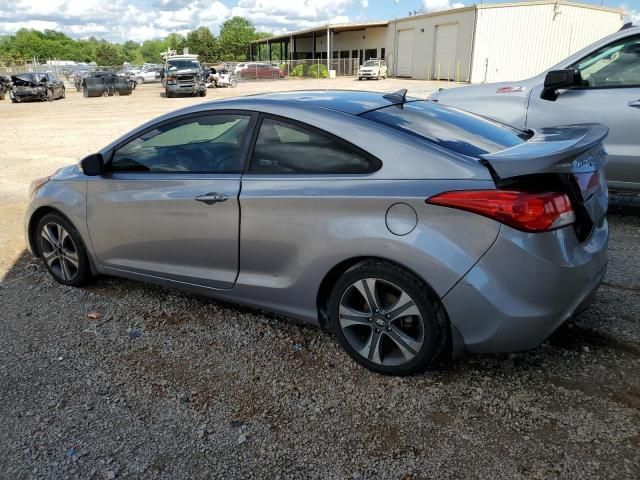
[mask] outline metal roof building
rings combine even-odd
[[[593,42],[620,29],[623,23],[624,13],[620,10],[585,4],[551,0],[528,2],[479,5],[377,22],[332,24],[263,39],[252,42],[250,55],[252,60],[266,60],[274,57],[293,60],[314,59],[324,62],[331,68],[336,59],[348,59],[358,64],[370,58],[385,58],[391,75],[419,79],[446,79],[477,83],[521,79],[533,76]]]

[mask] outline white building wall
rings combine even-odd
[[[618,30],[623,25],[623,18],[621,14],[591,6],[587,8],[568,4],[559,4],[556,10],[555,3],[544,3],[529,5],[506,4],[483,7],[479,4],[478,9],[471,83],[518,80],[526,79],[542,72],[572,54],[590,44]]]
[[[447,77],[447,70],[452,79],[457,75],[462,82],[468,80],[471,57],[471,50],[473,38],[475,8],[464,8],[453,10],[389,21],[387,29],[386,47],[387,51],[387,62],[395,72],[396,60],[393,56],[398,54],[395,49],[399,30],[413,30],[413,60],[411,77],[415,79],[434,79],[437,72],[437,67],[434,63],[436,29],[438,25],[458,24],[457,45],[457,57],[453,65],[440,65],[441,78]]]

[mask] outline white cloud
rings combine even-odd
[[[276,33],[313,27],[325,23],[344,23],[350,20],[347,11],[349,7],[368,7],[369,0],[107,0],[0,0],[0,35],[13,33],[21,28],[50,29],[60,30],[75,37],[87,37],[92,35],[114,41],[134,40],[141,41],[146,39],[163,37],[172,32],[185,33],[200,26],[207,26],[217,33],[220,23],[234,15],[243,16],[251,20],[259,30]]]
[[[422,0],[422,10],[428,13],[431,12],[441,11],[451,9],[464,7],[464,4],[457,2],[452,3],[448,0]]]
[[[185,33],[204,24],[216,32],[220,24],[230,16],[231,11],[222,1],[198,0],[139,0],[135,2],[124,0],[111,0],[107,2],[100,0],[17,0],[16,3],[0,1],[0,34],[13,33],[21,28],[50,29],[60,30],[75,37],[87,37],[93,35],[113,41],[123,41],[129,39],[138,41],[165,36],[172,32]]]
[[[239,0],[237,7],[231,8],[232,15],[238,15],[247,18],[253,22],[259,30],[268,31],[278,34],[293,30],[310,28],[325,23],[344,23],[349,21],[349,17],[346,13],[346,9],[352,4],[354,0],[300,0],[291,2],[280,0]]]
[[[361,0],[360,4],[362,8],[368,8],[369,4],[368,0]]]

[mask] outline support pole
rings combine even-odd
[[[331,46],[330,45],[330,27],[331,26],[327,25],[327,69],[330,70],[330,60],[331,56],[330,51]]]

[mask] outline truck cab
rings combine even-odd
[[[206,96],[206,78],[202,75],[203,70],[199,61],[197,55],[168,53],[165,58],[163,81],[165,88],[165,97],[171,98],[177,95],[189,94],[193,96],[198,95],[202,97]]]

